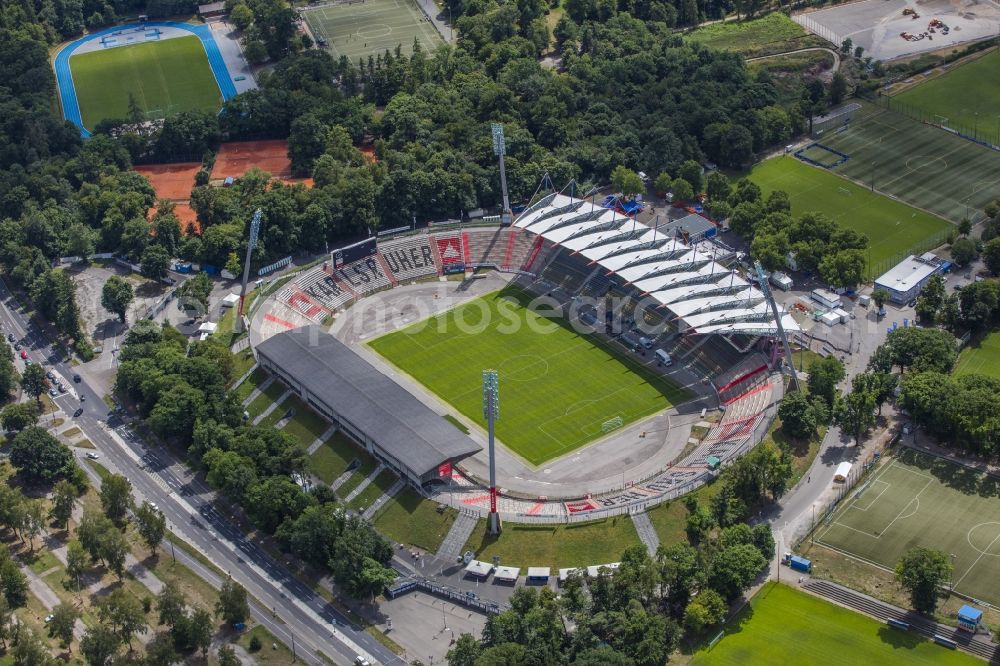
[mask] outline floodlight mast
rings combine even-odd
[[[248,281],[250,265],[252,253],[256,246],[262,217],[262,209],[257,209],[252,218],[250,225],[250,233],[244,265],[239,303],[236,321],[234,327],[237,332],[242,331],[244,310],[244,304]]]
[[[506,178],[504,158],[505,154],[505,141],[503,129],[503,125],[498,123],[491,123],[491,129],[494,153],[499,159],[500,178],[501,182],[502,198],[501,224],[508,225],[512,223],[512,212],[510,207],[508,191]]]
[[[496,370],[483,370],[482,375],[483,397],[483,411],[488,427],[489,478],[490,510],[488,521],[488,530],[490,534],[500,534],[500,522],[497,510],[496,469],[495,460],[495,422],[499,417],[499,389],[498,374]]]
[[[769,286],[767,276],[760,262],[756,260],[754,267],[759,286],[771,308],[774,317],[778,335],[783,345],[789,367],[791,370],[791,379],[794,390],[799,391],[800,389],[798,378],[794,366],[793,359],[789,343],[781,321],[781,313],[778,308],[772,292]]]

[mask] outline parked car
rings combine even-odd
[[[14,344],[14,348],[16,351],[20,351],[22,347],[20,343],[16,343]]]
[[[58,392],[64,395],[67,391],[66,387],[62,384],[61,383],[57,385]]]
[[[73,379],[74,383],[80,383],[82,380],[81,376],[78,374],[74,374]]]
[[[23,360],[27,359],[27,353],[25,350],[21,350],[20,353],[20,358]]]
[[[95,460],[99,458],[99,454],[95,452],[87,452],[86,457],[90,459]]]
[[[15,341],[15,337],[12,333],[8,333],[7,338],[7,339],[9,342],[13,342]]]
[[[58,395],[58,391],[54,388],[50,388],[48,392],[50,396],[54,397]]]
[[[50,380],[54,380],[55,376],[54,374],[51,370],[46,372],[46,377]]]

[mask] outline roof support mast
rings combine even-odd
[[[778,335],[783,345],[789,367],[791,370],[792,386],[796,391],[800,390],[797,374],[794,368],[793,358],[788,340],[781,321],[781,314],[769,286],[767,276],[760,262],[756,261],[754,265],[759,286],[771,308],[774,317]]]

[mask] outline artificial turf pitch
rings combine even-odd
[[[768,583],[751,599],[750,604],[725,626],[725,636],[712,647],[699,650],[692,658],[694,665],[801,664],[834,664],[855,665],[866,664],[919,666],[925,664],[938,666],[982,664],[970,655],[946,649],[916,635],[891,628],[883,623],[781,584]]]
[[[326,47],[335,57],[346,56],[354,63],[360,58],[391,51],[400,45],[404,53],[411,53],[415,38],[426,53],[444,42],[435,28],[425,17],[413,0],[355,0],[315,8],[304,8],[303,14],[310,29],[315,37],[327,39]]]
[[[873,478],[843,502],[841,508],[815,533],[817,542],[891,570],[906,551],[915,546],[927,546],[954,556],[953,585],[957,592],[996,605],[1000,604],[1000,578],[997,574],[1000,563],[1000,478],[985,475],[943,459],[906,449],[875,473]]]
[[[969,132],[974,131],[995,144],[1000,144],[1000,119],[997,112],[1000,107],[1000,50],[995,50],[986,55],[953,68],[946,73],[893,96],[892,103],[901,103],[926,113],[929,119],[944,125]]]
[[[783,156],[767,160],[754,167],[749,178],[763,189],[765,198],[772,190],[783,190],[789,194],[793,215],[798,216],[808,212],[821,212],[841,226],[855,230],[868,236],[870,243],[868,254],[869,274],[878,274],[883,267],[917,249],[930,249],[924,247],[949,229],[948,223],[934,216],[861,187],[826,170],[808,165],[791,156]]]
[[[685,400],[690,394],[657,372],[651,354],[641,358],[607,345],[596,337],[580,335],[558,318],[550,319],[525,307],[531,296],[514,288],[506,288],[370,342],[370,347],[483,427],[481,370],[494,369],[499,372],[501,415],[495,426],[498,438],[508,447],[535,465],[566,453],[606,434],[602,425],[620,417],[623,426]]]
[[[222,97],[201,42],[197,37],[189,36],[104,49],[70,56],[70,66],[84,126],[92,130],[103,118],[128,118],[130,93],[147,118],[160,118],[182,111],[197,109],[216,111],[221,107]]]
[[[964,348],[961,353],[954,369],[954,374],[958,375],[969,374],[980,374],[1000,379],[1000,331],[992,332],[980,342],[972,343]]]

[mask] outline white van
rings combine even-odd
[[[658,349],[655,353],[658,362],[664,364],[662,365],[671,366],[672,364],[672,359],[669,353],[662,349]]]

